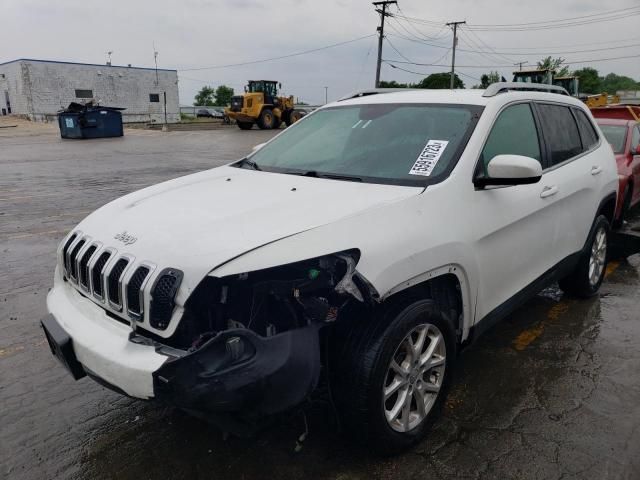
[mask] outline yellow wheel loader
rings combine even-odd
[[[256,123],[260,129],[270,129],[279,128],[283,121],[288,127],[301,118],[302,114],[294,109],[294,97],[278,96],[278,88],[282,87],[278,82],[267,80],[249,80],[244,95],[232,97],[231,105],[225,109],[225,115],[230,119],[234,119],[240,129],[249,130]]]

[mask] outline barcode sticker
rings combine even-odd
[[[447,146],[449,142],[442,140],[429,140],[425,147],[412,167],[409,173],[411,175],[430,176]]]

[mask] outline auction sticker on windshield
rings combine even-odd
[[[430,176],[447,146],[449,142],[442,140],[429,140],[425,147],[412,167],[409,174],[412,175]]]

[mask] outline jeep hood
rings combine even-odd
[[[97,210],[80,223],[78,230],[105,245],[134,256],[136,262],[145,261],[152,262],[161,267],[180,268],[185,274],[184,286],[191,290],[212,269],[248,251],[289,236],[354,215],[375,207],[399,201],[422,192],[422,188],[361,183],[264,172],[224,166],[155,185],[122,197]],[[323,252],[324,245],[318,245],[318,251]],[[130,244],[114,238],[116,235]]]

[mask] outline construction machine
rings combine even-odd
[[[514,75],[513,82],[533,83],[546,84],[559,86],[565,88],[571,96],[579,97],[579,78],[576,76],[572,76],[556,77],[556,71],[552,69],[536,69],[534,70],[526,70],[513,72]]]
[[[270,129],[279,128],[283,121],[288,127],[302,117],[301,112],[294,109],[294,96],[278,96],[278,91],[281,87],[280,82],[269,80],[249,80],[246,86],[244,95],[232,97],[230,106],[225,109],[225,115],[230,119],[235,119],[239,129],[250,130],[256,123],[260,129]]]
[[[609,95],[605,92],[593,95],[579,94],[579,77],[575,76],[571,76],[557,77],[554,69],[537,69],[533,70],[518,71],[514,72],[514,82],[535,83],[549,84],[559,86],[565,88],[570,95],[580,99],[591,109],[608,105],[621,103],[619,95]]]

